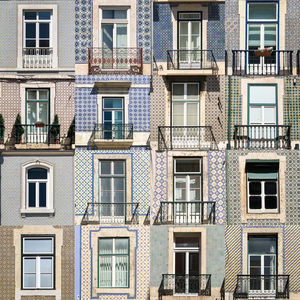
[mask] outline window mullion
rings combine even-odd
[[[39,207],[40,207],[40,202],[39,199],[40,201],[39,196],[39,187],[40,183],[37,179],[36,184],[36,205],[34,206]]]

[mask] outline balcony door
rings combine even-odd
[[[50,112],[49,105],[49,89],[26,89],[26,119],[25,124],[28,126],[25,126],[25,132],[24,132],[27,143],[43,143],[47,142],[49,130],[49,116]]]
[[[175,148],[187,149],[190,148],[197,148],[199,145],[200,132],[199,131],[200,120],[199,107],[200,106],[199,99],[199,83],[173,83],[172,88],[172,116],[171,125],[172,123],[171,137],[172,147]]]
[[[178,44],[179,54],[178,52],[179,65],[178,63],[180,69],[201,69],[201,28],[202,24],[201,22],[202,16],[201,12],[178,12]]]
[[[277,54],[273,51],[277,50],[277,30],[278,26],[277,21],[277,3],[248,3],[247,29],[248,33],[248,50],[253,50],[248,55],[248,74],[277,74]],[[264,54],[257,52],[258,49],[263,49],[266,48],[272,49],[272,52]]]
[[[277,279],[276,281],[277,267],[277,236],[249,235],[248,238],[248,272],[250,276],[249,285],[249,295],[253,296],[256,295],[264,295],[275,296],[276,292],[276,287]]]
[[[248,88],[249,109],[249,113],[248,124],[250,125],[248,135],[249,139],[250,147],[260,148],[276,148],[277,142],[278,131],[277,122],[277,85],[249,85]]]
[[[106,139],[123,139],[125,130],[124,125],[124,99],[122,98],[103,98],[103,138]]]
[[[175,237],[174,252],[174,259],[175,277],[174,279],[175,289],[174,293],[178,295],[183,294],[194,295],[198,295],[201,287],[201,282],[199,274],[200,274],[200,256],[199,237],[194,236],[188,237],[179,236]]]
[[[102,68],[107,69],[124,69],[128,68],[127,56],[128,48],[128,40],[129,36],[128,31],[128,10],[125,8],[120,8],[116,9],[101,9],[100,16],[101,14],[101,21],[100,41],[102,41]]]

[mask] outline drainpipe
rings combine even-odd
[[[227,150],[230,150],[231,146],[230,144],[231,142],[231,75],[228,75],[228,114],[228,126],[227,139],[228,141],[227,146]]]

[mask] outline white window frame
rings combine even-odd
[[[55,283],[54,284],[55,276],[54,272],[55,258],[55,251],[54,253],[55,245],[55,240],[53,236],[23,236],[22,239],[22,272],[22,289],[25,290],[33,290],[31,289],[38,290],[50,290],[54,289]],[[51,239],[52,243],[52,247],[51,252],[47,253],[39,252],[30,252],[26,253],[24,252],[25,246],[24,248],[25,240],[28,239],[36,239],[38,240]],[[40,261],[44,258],[51,258],[52,264],[52,268],[51,272],[52,278],[52,283],[51,287],[45,288],[46,287],[41,287],[40,282],[41,276]],[[25,287],[24,276],[25,272],[24,271],[24,261],[29,258],[31,259],[35,259],[36,263],[36,269],[34,274],[36,274],[36,286],[34,287]],[[47,254],[47,256],[44,255]]]
[[[23,164],[21,168],[21,207],[20,211],[23,218],[28,214],[48,214],[53,217],[54,213],[54,191],[53,186],[54,170],[54,166],[48,162],[44,162],[37,160],[38,161],[33,161]],[[47,169],[47,173],[48,177],[47,182],[47,207],[29,207],[28,179],[28,170],[35,167],[39,168],[43,168]]]
[[[130,260],[129,258],[130,254],[130,240],[127,236],[127,238],[124,238],[112,237],[108,239],[112,239],[113,243],[113,252],[110,254],[104,254],[106,255],[100,254],[99,240],[104,239],[106,238],[99,237],[98,240],[98,256],[99,260],[98,271],[98,288],[104,289],[107,288],[121,288],[119,289],[125,288],[129,288],[130,264],[129,266]],[[112,267],[112,286],[100,286],[100,276],[101,278],[100,269],[100,256],[108,256],[112,257],[112,263],[111,261]],[[116,262],[116,256],[120,256],[119,255],[128,257],[127,258],[127,282],[126,286],[116,286],[115,278],[116,276],[116,271],[115,266],[116,268],[115,260]],[[119,239],[126,239],[128,244],[128,252],[123,254],[116,254],[115,252],[115,248],[116,240]]]
[[[52,11],[52,17],[50,29],[50,44],[53,51],[53,57],[52,66],[51,70],[58,68],[58,38],[57,39],[58,33],[58,4],[19,4],[18,7],[18,46],[17,65],[18,69],[23,69],[23,46],[25,45],[24,38],[25,35],[24,20],[23,16],[25,11]],[[45,70],[45,68],[40,69]]]

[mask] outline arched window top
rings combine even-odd
[[[38,167],[35,167],[28,169],[28,179],[47,179],[48,177],[48,170],[45,168]]]

